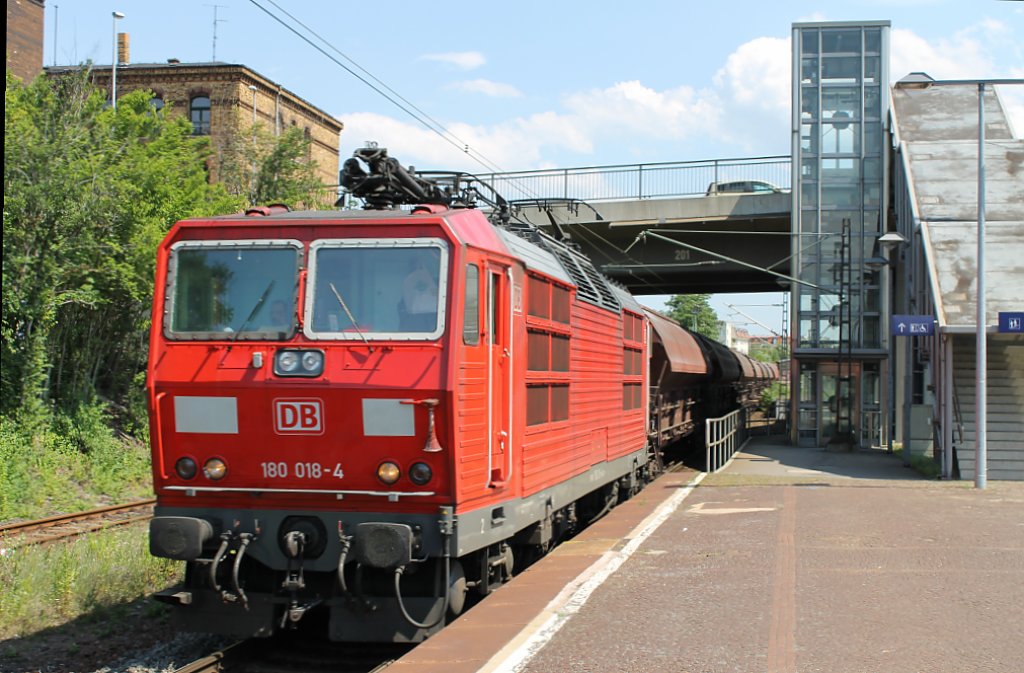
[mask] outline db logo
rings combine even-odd
[[[324,432],[322,403],[321,399],[280,399],[274,401],[274,419],[275,431],[279,434],[320,434]]]

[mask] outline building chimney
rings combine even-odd
[[[117,33],[118,65],[127,65],[130,63],[129,52],[129,33]]]

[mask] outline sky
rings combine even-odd
[[[376,141],[404,164],[424,169],[490,172],[478,160],[505,171],[790,154],[790,33],[794,22],[888,20],[892,23],[890,71],[894,80],[912,71],[924,71],[936,78],[1024,78],[1024,3],[1019,0],[903,0],[734,2],[565,0],[432,4],[395,0],[389,3],[267,0],[66,0],[46,3],[44,64],[111,63],[115,22],[110,12],[123,12],[115,31],[129,33],[132,63],[215,60],[246,65],[344,122],[340,153],[343,160],[368,141]],[[711,302],[720,317],[758,334],[783,331],[782,294],[716,295]],[[1000,90],[1018,138],[1024,133],[1024,85]],[[334,61],[343,64],[421,118],[448,131],[447,141]],[[267,14],[266,9],[320,46],[333,60]],[[644,301],[658,308],[665,298],[653,296]]]

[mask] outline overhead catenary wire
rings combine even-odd
[[[266,0],[293,21],[314,36],[354,66],[350,67],[328,52],[295,27],[255,0],[248,1],[327,58],[386,99],[432,132],[491,172],[495,173],[504,172],[502,168],[477,151],[472,149],[468,144],[395,91],[329,42],[272,0]],[[352,68],[358,69],[361,73]]]
[[[462,145],[464,153],[477,156],[483,165],[493,172],[505,172],[501,167],[493,163],[486,157],[470,147],[469,143],[458,136],[426,112],[407,99],[335,46],[328,40],[298,18],[279,5],[275,0],[265,0],[323,43],[329,48],[406,105],[443,132]],[[426,123],[417,118],[421,123]]]

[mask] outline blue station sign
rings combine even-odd
[[[1024,312],[998,312],[998,333],[1024,333]]]
[[[927,315],[893,315],[891,318],[891,333],[895,336],[929,336],[934,334],[935,330],[935,320],[933,316]]]

